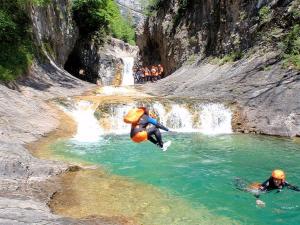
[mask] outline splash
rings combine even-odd
[[[69,112],[76,122],[77,124],[77,132],[75,136],[74,136],[72,140],[80,142],[85,142],[89,143],[94,142],[98,142],[103,134],[103,131],[99,125],[99,123],[97,119],[96,119],[94,115],[94,111],[92,107],[92,103],[91,103],[87,101],[80,101],[76,104],[75,109],[74,109]]]
[[[100,119],[100,123],[103,129],[107,134],[111,133],[116,134],[128,134],[130,130],[130,124],[128,124],[124,123],[123,118],[126,113],[132,108],[135,106],[133,105],[128,104],[130,105],[119,106],[121,107],[110,106],[108,110],[109,112],[108,114],[102,115]]]

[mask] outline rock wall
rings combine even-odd
[[[183,66],[170,76],[154,84],[149,84],[144,87],[145,91],[152,95],[174,97],[190,97],[209,102],[220,102],[232,107],[234,113],[232,123],[235,132],[264,134],[289,137],[300,136],[300,72],[295,70],[283,68],[279,57],[278,52],[267,52],[258,50],[250,57],[245,57],[237,62],[220,66],[216,64],[205,62],[199,64],[187,65]]]
[[[52,0],[44,6],[31,5],[28,9],[30,17],[31,16],[33,27],[33,34],[36,41],[39,46],[43,49],[44,53],[54,61],[58,66],[62,68],[67,60],[69,55],[73,49],[76,42],[78,38],[78,30],[72,18],[71,3],[73,2],[70,0]]]
[[[138,48],[130,45],[120,40],[112,38],[102,46],[97,44],[93,41],[89,40],[79,40],[76,45],[65,66],[65,69],[69,71],[72,74],[81,79],[86,80],[93,83],[97,82],[103,85],[112,85],[116,79],[116,76],[123,64],[122,57],[133,57],[137,59]]]
[[[133,17],[133,21],[135,25],[137,25],[144,22],[145,17],[143,13],[143,7],[142,0],[116,0],[120,8],[121,14],[126,18],[128,15]],[[147,2],[143,3],[146,4],[146,3]]]
[[[187,60],[194,55],[202,57],[228,54],[233,52],[238,53],[253,46],[263,39],[265,35],[262,31],[270,32],[271,24],[276,24],[280,27],[283,28],[289,25],[293,19],[290,14],[288,6],[293,0],[265,0],[253,1],[239,0],[235,1],[217,0],[204,0],[200,1],[190,0],[160,0],[160,8],[152,14],[155,14],[148,18],[144,26],[138,33],[138,37],[137,44],[140,48],[142,58],[146,64],[151,64],[160,62],[165,66],[167,75],[173,72],[177,69]],[[270,11],[263,15],[259,15],[260,9],[264,6],[270,7]]]

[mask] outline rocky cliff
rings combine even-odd
[[[192,56],[196,55],[201,57],[214,56],[223,56],[230,53],[235,54],[235,58],[240,58],[244,52],[255,45],[273,45],[268,39],[272,39],[274,44],[280,36],[285,33],[292,24],[296,23],[299,18],[294,16],[292,12],[298,9],[293,8],[293,1],[295,6],[300,2],[289,0],[272,0],[246,1],[242,0],[232,1],[220,0],[222,1],[212,0],[199,1],[189,0],[160,0],[157,5],[157,9],[152,12],[152,16],[148,18],[143,28],[139,31],[137,43],[141,50],[142,58],[146,64],[151,64],[159,62],[164,63],[168,75],[173,72]]]
[[[134,24],[137,25],[144,22],[145,17],[143,13],[143,12],[145,5],[144,1],[142,0],[116,0],[120,8],[121,12],[124,17],[131,16],[133,17]],[[142,4],[144,3],[144,5]]]
[[[33,30],[33,34],[37,44],[39,46],[43,49],[45,54],[53,60],[58,66],[63,67],[67,60],[78,38],[78,30],[72,17],[71,2],[73,1],[67,0],[54,0],[44,5],[31,5],[28,9],[28,13],[31,17]]]
[[[161,62],[165,65],[167,72],[170,76],[155,84],[147,85],[145,91],[155,95],[196,97],[201,101],[223,102],[233,106],[235,112],[233,123],[235,131],[284,136],[300,136],[300,79],[300,73],[297,67],[297,56],[299,64],[299,46],[288,39],[294,36],[295,41],[299,36],[300,2],[296,0],[252,1],[195,1],[191,0],[183,1],[176,0],[168,1],[161,0],[153,16],[148,19],[138,39],[138,44],[146,64]],[[286,63],[286,54],[281,45],[287,45],[294,46],[293,50],[296,64]]]
[[[116,85],[121,84],[116,81],[118,74],[122,72],[123,63],[122,58],[125,57],[130,57],[137,58],[138,50],[137,46],[132,46],[120,40],[114,38],[110,38],[106,43],[102,44],[98,44],[94,41],[90,39],[83,39],[78,41],[65,66],[65,69],[75,76],[79,78],[93,83],[97,83],[103,85]]]
[[[278,55],[276,52],[257,52],[249,58],[244,58],[234,63],[222,65],[222,66],[210,63],[205,63],[190,65],[185,65],[171,75],[157,83],[148,85],[144,87],[145,91],[151,94],[170,97],[183,96],[195,98],[201,101],[223,103],[231,107],[234,113],[232,123],[234,131],[238,132],[263,134],[294,137],[300,135],[300,72],[291,69],[286,71],[279,62]]]
[[[76,42],[78,33],[71,17],[70,0],[54,0],[43,6],[31,5],[27,7],[28,13],[31,17],[32,21],[33,36],[36,46],[41,48],[42,57],[34,61],[27,75],[11,83],[0,83],[0,216],[0,224],[12,224],[16,225],[33,224],[122,224],[121,222],[108,218],[89,218],[78,220],[59,216],[52,213],[47,204],[51,197],[60,187],[58,175],[73,168],[64,163],[38,159],[32,156],[25,147],[26,144],[37,140],[56,128],[59,124],[59,118],[56,111],[45,102],[55,97],[64,97],[79,94],[90,89],[95,86],[82,81],[74,77],[62,68],[67,60]]]

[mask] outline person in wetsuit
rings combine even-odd
[[[273,190],[277,190],[277,192],[281,192],[283,188],[287,188],[295,191],[300,192],[300,188],[296,186],[294,186],[288,183],[285,179],[286,178],[285,175],[284,171],[276,169],[276,170],[273,171],[271,176],[257,188],[263,192],[267,192]],[[259,194],[258,194],[256,195],[255,195],[257,199],[256,202],[257,205],[264,206],[265,204],[264,202],[258,199],[259,198]]]
[[[144,113],[140,118],[138,122],[134,124],[132,124],[131,129],[130,136],[132,140],[136,142],[140,142],[146,140],[148,140],[159,147],[164,151],[166,150],[166,147],[163,142],[161,133],[159,129],[166,130],[164,131],[168,131],[170,130],[161,124],[155,119],[149,115],[149,111],[148,109],[144,107],[139,107],[144,109]]]

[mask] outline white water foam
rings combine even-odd
[[[138,93],[133,88],[129,87],[121,87],[109,86],[105,86],[100,88],[97,90],[97,96],[113,96],[117,95],[126,96],[136,95]],[[141,93],[140,95],[142,95]]]
[[[202,106],[202,109],[200,114],[201,126],[201,132],[205,134],[227,134],[232,133],[232,129],[231,122],[232,115],[231,111],[221,104],[207,104]]]
[[[175,104],[176,105],[172,105],[171,111],[166,115],[167,126],[173,127],[172,128],[172,129],[178,132],[194,132],[195,130],[193,127],[192,118],[193,114],[186,108],[183,106]]]
[[[75,110],[70,111],[71,116],[72,116],[77,123],[77,132],[75,136],[74,135],[73,140],[80,142],[87,142],[89,143],[94,142],[98,142],[101,138],[101,137],[104,133],[100,126],[98,121],[95,117],[94,115],[94,111],[92,108],[92,103],[91,103],[87,101],[81,101],[76,104],[76,106]]]
[[[134,108],[134,105],[126,105],[124,106],[123,106],[115,108],[111,108],[112,114],[111,114],[109,119],[110,123],[110,130],[108,131],[106,131],[106,133],[123,134],[127,134],[130,132],[131,126],[131,125],[124,122],[123,119],[124,117],[130,109]]]
[[[122,86],[130,85],[134,85],[133,68],[134,62],[134,58],[132,57],[125,57],[123,58],[122,59],[124,64],[122,80]]]
[[[232,133],[231,122],[231,111],[223,105],[219,104],[214,104],[196,105],[193,110],[189,109],[185,104],[174,104],[166,106],[158,102],[154,102],[151,107],[158,117],[160,122],[172,130],[178,132],[198,132],[211,135],[218,134],[225,134]],[[112,105],[110,109],[109,122],[109,128],[104,129],[105,133],[124,134],[128,134],[130,130],[130,125],[123,122],[123,118],[126,113],[132,108],[137,107],[137,104],[130,104],[128,105]]]

